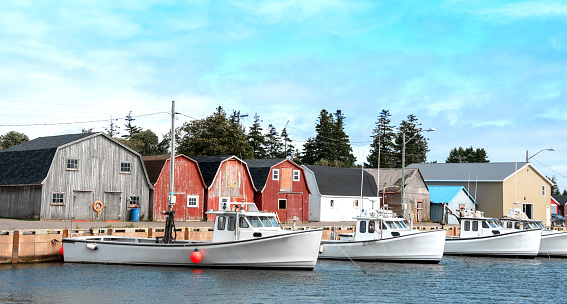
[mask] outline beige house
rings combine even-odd
[[[455,185],[464,186],[478,203],[478,210],[483,211],[485,216],[499,218],[505,216],[509,209],[514,207],[516,203],[530,218],[542,221],[549,224],[551,212],[550,208],[552,183],[530,163],[501,162],[503,163],[440,163],[412,164],[407,168],[419,168],[427,185]]]

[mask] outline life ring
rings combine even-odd
[[[94,202],[93,207],[94,211],[98,212],[97,213],[101,211],[103,207],[103,203],[99,201],[95,201],[97,202]]]

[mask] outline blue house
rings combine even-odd
[[[436,222],[442,222],[443,218],[443,202],[452,210],[455,211],[461,208],[464,208],[475,211],[478,204],[476,201],[463,186],[428,186],[430,194],[430,199],[431,221]],[[446,224],[458,224],[458,221],[454,215],[447,214]]]

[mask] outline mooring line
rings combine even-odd
[[[365,274],[367,274],[362,268],[351,259],[341,247],[342,246],[338,246],[338,247],[345,255],[353,264],[357,267]]]

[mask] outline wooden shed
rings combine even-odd
[[[176,202],[173,207],[176,221],[199,221],[204,218],[205,206],[204,207],[205,195],[205,184],[197,163],[196,161],[184,155],[179,155],[175,157],[174,182],[174,194],[176,198]],[[162,213],[168,209],[170,186],[170,155],[163,155],[161,156],[150,156],[142,157],[146,166],[150,180],[154,187],[152,199],[153,211],[153,220],[165,220],[167,216]]]
[[[462,208],[475,212],[477,204],[475,200],[468,192],[464,186],[432,186],[427,187],[429,188],[431,205],[431,221],[446,224],[459,224],[458,220],[454,215],[446,214],[443,204],[452,210],[456,211]]]
[[[219,210],[224,202],[229,206],[242,202],[253,202],[254,198],[255,190],[248,168],[244,162],[235,156],[196,156],[190,158],[197,161],[204,180],[206,188],[204,204],[205,204],[205,211],[212,209]],[[210,221],[214,220],[214,216],[208,214],[207,219]]]
[[[277,213],[280,221],[287,223],[293,223],[295,218],[299,222],[307,222],[309,214],[309,197],[310,191],[305,176],[303,168],[288,159],[251,159],[245,161],[248,166],[254,185],[257,190],[254,201],[260,210]]]
[[[0,217],[45,219],[50,220],[98,220],[111,221],[128,220],[130,207],[140,208],[140,218],[149,217],[149,193],[152,188],[140,155],[124,145],[103,133],[81,133],[38,138],[16,146],[0,151]],[[95,211],[94,205],[102,206],[99,212]]]

